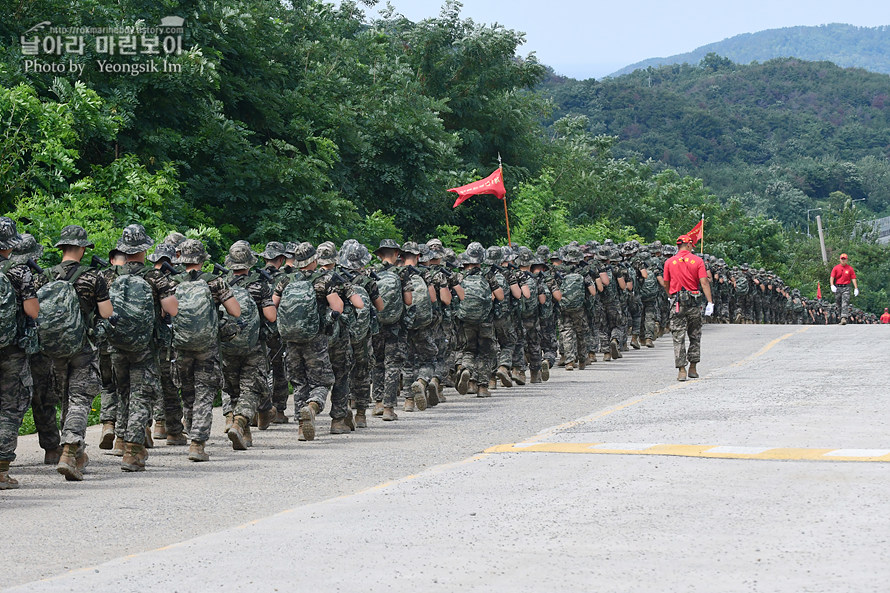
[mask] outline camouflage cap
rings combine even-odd
[[[153,263],[155,263],[166,257],[171,263],[176,259],[177,247],[170,243],[161,243],[156,246],[154,252],[146,258]]]
[[[437,238],[433,238],[433,239],[428,240],[426,244],[430,249],[436,248],[445,249],[441,240]]]
[[[117,250],[127,255],[132,255],[145,252],[154,245],[154,241],[150,238],[141,224],[131,224],[124,228],[121,239],[119,239],[116,246]]]
[[[308,242],[302,242],[297,247],[294,254],[295,264],[297,267],[302,268],[310,265],[317,260],[318,255],[316,249]]]
[[[10,257],[13,262],[17,264],[25,264],[29,259],[38,260],[43,253],[45,247],[38,243],[33,235],[26,233],[20,234],[20,240],[15,247]]]
[[[318,264],[321,266],[336,264],[338,256],[336,248],[332,241],[325,241],[318,246],[316,251]]]
[[[249,243],[243,240],[239,240],[232,244],[229,249],[225,261],[225,266],[231,270],[249,270],[257,263],[258,259],[256,255],[251,249]]]
[[[188,264],[201,264],[209,259],[209,257],[203,244],[200,240],[194,239],[187,239],[177,246],[177,250],[180,254],[175,263]]]
[[[640,250],[637,254],[639,258],[644,259],[648,259],[651,257],[651,253],[646,249],[645,248]]]
[[[526,247],[520,247],[516,256],[515,261],[518,266],[523,267],[527,266],[531,266],[536,257],[535,253]]]
[[[418,246],[420,253],[419,262],[424,263],[428,262],[431,258],[431,251],[429,246],[424,243],[420,243]]]
[[[283,256],[287,257],[288,252],[284,244],[277,241],[271,241],[266,244],[265,250],[258,255],[267,261],[273,260],[279,257]]]
[[[427,261],[435,259],[444,259],[446,256],[446,252],[445,248],[441,244],[441,242],[436,239],[434,240],[439,244],[435,244],[426,243],[429,249],[429,253],[427,257]]]
[[[355,270],[361,269],[369,263],[371,258],[370,254],[366,246],[353,239],[345,241],[339,252],[339,265],[346,269]]]
[[[295,251],[297,249],[298,243],[288,241],[284,245],[283,255],[288,259],[293,259]]]
[[[678,251],[677,247],[672,245],[664,245],[662,248],[662,254],[665,255],[669,256],[676,255]]]
[[[515,248],[510,246],[506,246],[502,248],[503,254],[503,262],[514,262],[517,256],[517,251],[518,247]]]
[[[453,249],[447,248],[444,251],[444,258],[446,262],[449,266],[455,266],[459,265],[458,259]]]
[[[13,249],[21,239],[21,237],[18,233],[16,223],[11,218],[3,216],[5,217],[0,217],[0,249]]]
[[[717,266],[721,266],[721,267],[726,265],[724,259],[720,258],[721,259],[717,259],[716,264]]]
[[[550,248],[546,245],[541,245],[537,247],[535,252],[542,260],[546,260],[550,258]]]
[[[476,242],[472,242],[468,246],[466,251],[464,252],[463,257],[464,263],[473,264],[482,264],[486,257],[486,251],[480,243]]]
[[[406,253],[416,255],[421,255],[421,251],[419,245],[415,242],[411,241],[407,241],[399,248],[402,253]]]
[[[55,243],[55,247],[68,246],[85,247],[91,249],[95,247],[94,243],[90,241],[87,236],[87,232],[81,226],[75,225],[68,225],[61,230],[60,236],[60,240]]]
[[[399,250],[400,248],[398,243],[392,239],[382,239],[380,242],[379,247],[372,253],[376,254],[384,249],[390,249]]]
[[[188,238],[185,235],[177,231],[169,232],[162,242],[176,247]]]
[[[500,264],[503,260],[503,249],[499,246],[490,246],[485,252],[484,259],[484,263],[491,265],[496,265]]]
[[[584,255],[582,249],[578,246],[569,245],[565,247],[564,252],[562,257],[563,261],[570,263],[579,263],[584,259]]]

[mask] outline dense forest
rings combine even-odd
[[[794,57],[809,61],[830,61],[842,67],[855,67],[890,75],[890,54],[886,51],[890,41],[890,25],[875,27],[859,27],[847,24],[834,23],[824,25],[787,27],[737,35],[721,41],[704,45],[690,52],[667,57],[651,58],[622,68],[609,76],[616,77],[641,69],[677,64],[698,64],[708,53],[714,53],[740,64],[748,64],[755,61],[763,62],[778,58]]]
[[[49,247],[62,225],[79,222],[89,230],[100,250],[109,248],[125,224],[140,220],[155,237],[175,228],[204,239],[217,257],[234,239],[312,241],[353,237],[372,245],[382,237],[422,239],[436,234],[458,249],[469,240],[504,241],[503,208],[495,197],[475,197],[455,210],[447,189],[490,174],[502,157],[515,240],[534,246],[605,238],[671,241],[705,215],[705,249],[733,263],[747,262],[772,269],[811,296],[828,275],[813,241],[762,202],[712,189],[714,183],[685,155],[699,149],[671,138],[631,145],[624,129],[635,122],[657,136],[658,92],[676,104],[663,107],[689,119],[685,127],[708,146],[725,144],[742,120],[708,116],[709,104],[702,98],[684,114],[685,92],[713,76],[730,76],[739,67],[720,59],[677,72],[689,81],[671,88],[666,71],[661,83],[629,77],[625,87],[554,79],[533,55],[518,55],[522,33],[462,18],[459,2],[448,1],[438,16],[413,23],[390,10],[371,21],[355,3],[238,1],[170,0],[160,3],[143,0],[23,0],[0,5],[0,207]],[[831,253],[850,252],[865,288],[858,304],[870,310],[885,306],[890,279],[888,248],[876,244],[856,221],[861,212],[848,186],[831,186],[827,200],[839,199],[836,209],[825,212]],[[88,28],[132,27],[139,48],[152,27],[173,15],[184,18],[179,50],[150,55],[110,50],[108,34]],[[862,117],[862,126],[876,125],[856,158],[881,160],[886,145],[877,124]],[[64,32],[56,45],[49,25],[84,31],[81,52],[69,51]],[[831,151],[806,154],[818,167],[839,156]],[[698,162],[706,165],[730,150],[701,151]],[[607,120],[610,105],[626,112],[620,125]],[[566,101],[577,84],[582,95],[575,110]],[[23,43],[37,38],[37,55],[28,54]],[[652,119],[634,116],[635,107],[653,112]],[[768,123],[751,127],[751,134],[767,133]],[[683,158],[659,161],[667,149]]]

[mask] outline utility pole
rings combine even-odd
[[[817,215],[816,220],[822,255],[823,263],[827,265],[828,263],[827,253],[825,245],[824,236],[822,225],[821,215]]]

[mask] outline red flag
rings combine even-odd
[[[702,239],[703,233],[703,227],[704,217],[693,228],[693,229],[686,233],[692,240],[693,244],[694,245]]]
[[[821,283],[819,282],[817,282],[817,299],[822,299],[821,287]]]
[[[457,193],[458,197],[453,206],[455,208],[470,197],[474,195],[483,194],[492,194],[503,200],[507,194],[503,183],[501,167],[486,178],[460,187],[448,189],[447,191]]]

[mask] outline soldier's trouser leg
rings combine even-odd
[[[331,403],[330,418],[335,419],[345,418],[348,414],[348,401],[350,393],[350,378],[353,362],[352,348],[348,336],[336,341],[329,341],[328,353],[334,377],[334,381],[331,390]]]
[[[118,398],[114,378],[111,355],[106,348],[100,348],[99,353],[99,365],[101,381],[102,381],[100,414],[100,421],[104,423],[108,422],[115,423],[117,418],[117,412]]]
[[[154,395],[159,386],[156,365],[156,356],[154,352],[147,350],[140,352],[132,352],[116,351],[112,356],[115,378],[119,396],[118,417],[115,426],[115,435],[127,442],[143,445],[145,438],[145,428],[150,422]]]
[[[372,376],[374,400],[378,402],[382,402],[385,407],[394,407],[398,404],[399,385],[405,354],[406,345],[405,340],[405,330],[398,324],[381,327],[380,332],[371,338],[374,348],[374,368]]]
[[[194,403],[192,409],[191,429],[188,434],[192,441],[203,443],[209,439],[211,432],[213,402],[217,394],[222,387],[222,375],[217,347],[214,345],[213,349],[202,352],[178,352],[178,369],[181,385],[192,384],[194,388]]]
[[[675,303],[671,308],[670,329],[673,340],[675,359],[675,364],[677,368],[685,367],[687,363],[696,363],[700,362],[701,346],[701,328],[702,324],[701,313],[698,303],[691,301],[686,305],[679,304],[679,309]],[[688,351],[685,345],[685,339],[688,335],[689,341]]]
[[[560,330],[561,342],[565,357],[566,363],[574,363],[579,361],[579,357],[587,354],[586,328],[587,324],[587,319],[584,310],[570,313],[566,312],[562,313]]]
[[[288,351],[287,362],[288,379],[294,386],[294,402],[295,416],[299,416],[300,409],[313,401],[318,405],[319,411],[323,411],[328,392],[333,385],[335,380],[331,365],[328,349],[328,336],[321,332],[317,336],[305,343],[288,342],[287,347]]]
[[[495,330],[493,324],[489,323],[477,324],[463,323],[465,355],[464,360],[465,367],[469,370],[471,379],[479,385],[487,385],[491,372],[491,361],[495,354]]]
[[[513,327],[516,338],[513,347],[511,361],[511,366],[524,371],[528,368],[525,357],[525,329],[521,318],[514,314],[513,319]]]
[[[271,397],[270,401],[264,402],[258,408],[266,412],[273,404],[279,412],[283,412],[286,410],[288,397],[288,373],[286,359],[286,348],[282,342],[280,337],[277,334],[270,337],[267,341],[269,360],[271,372]]]
[[[513,350],[516,340],[515,332],[512,321],[512,317],[508,314],[500,319],[494,321],[495,336],[500,349],[496,356],[496,360],[493,367],[504,366],[508,368],[512,366],[513,354]],[[491,371],[495,370],[492,367]]]
[[[638,296],[632,296],[630,301],[631,305],[630,309],[631,317],[631,327],[633,335],[640,335],[642,330],[642,318],[643,310],[641,298]]]
[[[525,336],[524,345],[524,357],[528,362],[528,368],[532,371],[537,371],[541,369],[542,363],[542,356],[541,343],[538,319],[533,317],[522,321]]]
[[[846,285],[836,285],[837,290],[836,295],[836,303],[841,319],[849,319],[850,313],[850,284]]]
[[[407,347],[407,355],[403,365],[403,372],[402,391],[403,397],[413,397],[410,384],[419,379],[429,383],[434,373],[434,361],[438,350],[432,339],[432,335],[422,330],[408,330],[406,339]]]
[[[59,395],[61,391],[54,380],[52,361],[45,355],[39,353],[31,356],[30,363],[31,373],[34,378],[31,401],[32,414],[39,439],[39,446],[46,451],[58,448],[61,444],[61,438],[57,420],[57,406],[60,402]]]
[[[61,444],[74,444],[79,446],[83,444],[89,416],[94,398],[101,391],[101,380],[99,374],[97,353],[87,344],[79,353],[69,359],[57,359],[53,361],[56,376],[61,383],[62,393],[67,393],[68,401],[66,412],[64,416],[61,440]]]
[[[643,320],[642,325],[642,339],[655,339],[655,329],[657,309],[654,301],[644,301],[642,304],[642,316]]]
[[[166,424],[166,430],[169,435],[176,436],[180,434],[184,431],[183,419],[183,407],[179,392],[173,378],[173,363],[168,356],[162,353],[159,358],[159,375],[164,404],[164,414],[163,418]]]
[[[556,367],[556,359],[558,347],[558,335],[556,314],[542,321],[543,329],[541,336],[542,348],[542,358],[548,361],[550,368]]]
[[[369,407],[371,399],[371,353],[370,338],[357,343],[352,343],[354,361],[350,377],[350,390],[356,406],[356,410],[364,410]]]
[[[239,356],[223,356],[223,374],[225,382],[225,389],[230,396],[233,415],[242,416],[249,419],[253,417],[256,412],[260,399],[264,397],[268,390],[266,379],[269,371],[268,363],[262,346],[258,346],[255,351],[247,355]]]
[[[28,358],[23,350],[14,345],[10,345],[0,350],[0,461],[14,461],[16,457],[15,452],[17,446],[18,432],[31,399],[32,379]]]
[[[432,360],[432,377],[438,377],[440,380],[446,376],[447,370],[445,363],[447,352],[448,341],[441,321],[437,320],[427,329],[431,341],[435,349],[435,354]]]

